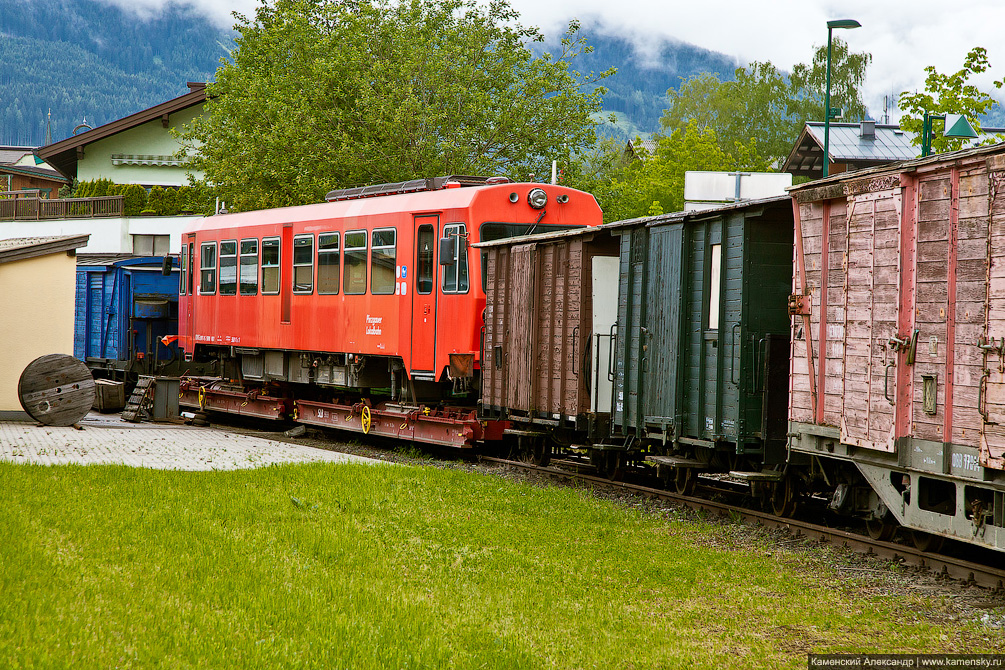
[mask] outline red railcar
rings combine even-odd
[[[370,428],[398,437],[453,444],[479,440],[481,427],[475,419],[470,435],[438,433],[430,437],[402,431],[402,417],[435,417],[448,399],[462,407],[477,398],[484,294],[482,264],[469,246],[479,241],[602,223],[602,213],[592,195],[562,186],[511,182],[498,178],[445,177],[329,193],[327,203],[207,217],[183,233],[180,328],[180,343],[188,358],[217,361],[220,379],[210,385],[204,380],[189,385],[190,403],[197,391],[200,406],[272,417],[294,414],[303,422],[357,429]]]

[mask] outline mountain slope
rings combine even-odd
[[[38,146],[44,143],[47,113],[51,110],[53,142],[69,136],[74,126],[85,120],[92,126],[104,124],[187,92],[185,82],[211,80],[220,61],[233,47],[233,32],[221,30],[189,6],[170,4],[159,14],[143,18],[96,0],[0,0],[0,133],[0,144]],[[600,25],[587,25],[582,32],[595,51],[577,57],[572,66],[580,72],[601,72],[614,65],[619,72],[602,83],[608,90],[604,104],[605,113],[616,112],[619,122],[602,128],[602,133],[625,139],[657,130],[666,99],[666,89],[678,86],[681,79],[706,71],[718,73],[722,79],[732,79],[736,59],[686,44],[666,41],[641,53],[629,38],[608,34]],[[557,35],[544,43],[543,48],[558,53]]]
[[[219,30],[191,8],[170,4],[162,13],[146,20],[93,0],[0,0],[0,113],[0,144],[39,145],[44,141],[47,112],[52,111],[52,139],[57,141],[70,135],[73,127],[85,119],[92,126],[103,124],[187,92],[185,82],[211,79],[218,63],[232,45],[231,34]]]

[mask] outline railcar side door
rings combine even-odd
[[[437,274],[436,251],[439,220],[439,215],[414,216],[415,241],[414,283],[412,282],[412,297],[411,372],[415,373],[435,375],[436,319],[436,280]]]

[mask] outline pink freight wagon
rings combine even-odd
[[[932,548],[948,537],[1005,550],[1005,191],[1005,144],[940,155],[889,166],[842,174],[794,188],[795,242],[793,293],[788,304],[792,319],[789,431],[790,463],[810,464],[811,485],[833,489],[832,507],[864,516],[873,535],[890,537],[898,525],[911,529],[918,547]]]

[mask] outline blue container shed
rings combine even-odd
[[[167,277],[162,271],[164,256],[117,259],[79,259],[77,267],[74,354],[100,376],[115,378],[134,377],[139,374],[164,374],[178,359],[177,344],[165,345],[159,339],[164,336],[178,334],[178,292],[179,270],[176,258],[169,257],[171,272]]]

